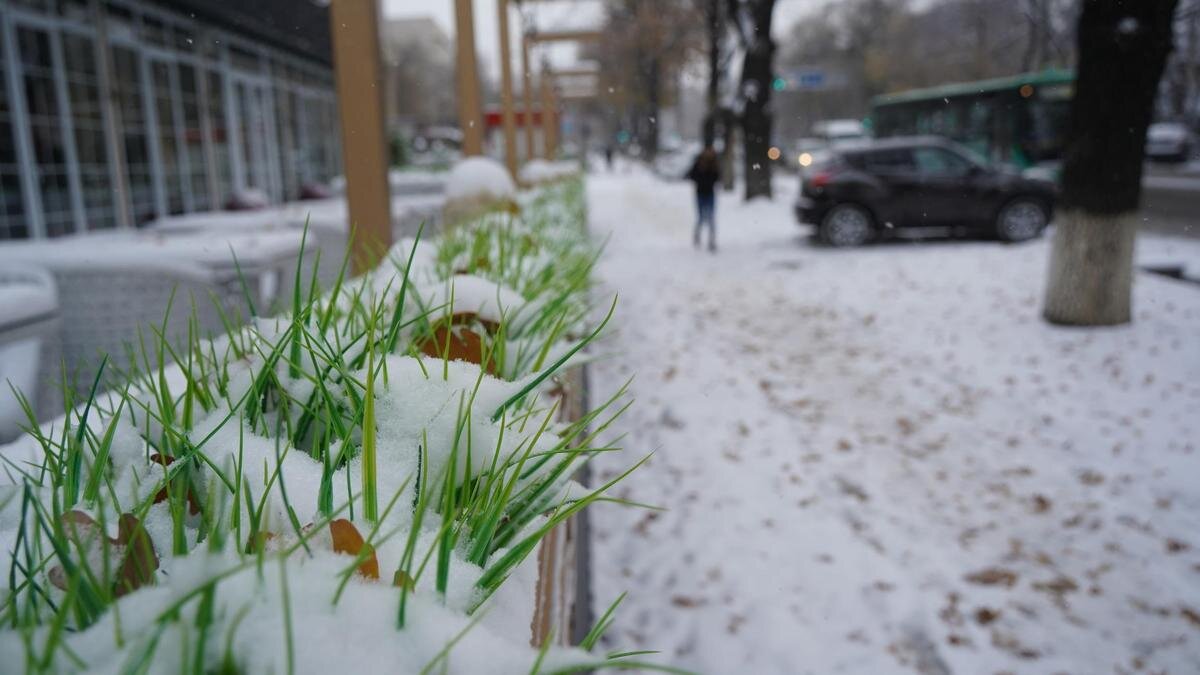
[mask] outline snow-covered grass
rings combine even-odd
[[[626,408],[621,387],[606,391],[580,420],[562,419],[554,381],[609,320],[589,324],[589,276],[596,257],[583,234],[583,190],[577,181],[526,198],[522,217],[490,215],[434,242],[401,241],[373,273],[322,289],[296,271],[288,314],[253,321],[214,340],[193,331],[185,344],[171,344],[158,335],[140,335],[124,387],[67,402],[65,416],[2,451],[7,486],[0,487],[0,544],[10,556],[0,597],[0,663],[24,672],[398,672],[402,673],[563,672],[583,668],[642,667],[641,654],[591,654],[601,629],[576,649],[530,647],[537,546],[553,527],[603,496],[638,463],[591,491],[570,480],[578,465],[611,450],[604,431]]]
[[[1039,319],[1049,237],[1019,246],[983,241],[886,244],[845,251],[814,247],[790,216],[791,185],[772,202],[718,196],[718,255],[691,249],[692,199],[689,186],[666,184],[640,172],[589,180],[594,235],[611,238],[598,267],[602,293],[620,292],[623,307],[599,351],[615,355],[593,368],[593,383],[606,390],[636,373],[637,406],[613,425],[630,446],[654,448],[657,453],[617,491],[624,498],[666,504],[668,512],[595,511],[595,594],[600,600],[630,591],[609,648],[660,647],[678,665],[712,673],[1041,673],[1200,672],[1200,354],[1200,287],[1144,273],[1136,276],[1134,324],[1093,330],[1054,328]],[[1200,242],[1145,236],[1139,237],[1139,259],[1197,264]],[[594,465],[601,477],[616,475],[623,465],[604,456]]]

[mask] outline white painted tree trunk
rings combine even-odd
[[[1045,303],[1043,314],[1048,322],[1064,325],[1089,326],[1119,325],[1130,322],[1134,250],[1137,221],[1136,214],[1101,215],[1072,210],[1058,214],[1051,254]]]

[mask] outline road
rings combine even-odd
[[[1184,167],[1177,167],[1166,165],[1148,165],[1143,182],[1142,210],[1144,230],[1164,234],[1200,239],[1200,172],[1190,170],[1199,168],[1194,162]]]

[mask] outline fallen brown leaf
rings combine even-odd
[[[330,522],[330,530],[333,543],[333,550],[338,553],[343,553],[359,557],[365,549],[367,553],[357,569],[361,575],[369,579],[378,580],[380,576],[378,562],[373,548],[366,543],[357,529],[351,522],[345,519],[338,519]]]
[[[1001,585],[1011,588],[1015,585],[1018,579],[1018,575],[1012,571],[1001,568],[994,567],[985,569],[966,575],[965,579],[969,582],[980,585],[992,586]]]

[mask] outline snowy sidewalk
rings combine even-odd
[[[657,453],[623,485],[622,496],[669,507],[660,513],[608,507],[595,509],[595,601],[600,610],[625,589],[629,592],[607,647],[662,650],[670,663],[708,673],[1041,673],[1200,672],[1200,288],[1142,273],[1136,280],[1136,323],[1130,327],[1087,331],[1054,329],[1038,319],[1048,239],[1024,245],[972,242],[881,245],[847,252],[813,248],[791,219],[788,193],[752,206],[726,196],[717,206],[721,250],[716,256],[691,249],[692,200],[688,184],[667,183],[640,173],[590,177],[589,202],[594,233],[612,237],[601,263],[602,292],[621,294],[615,333],[603,346],[615,356],[595,367],[596,391],[611,391],[634,373],[638,404],[616,425],[628,452],[596,460],[602,477],[627,466],[633,454]],[[1200,244],[1142,237],[1140,256],[1200,258]]]

